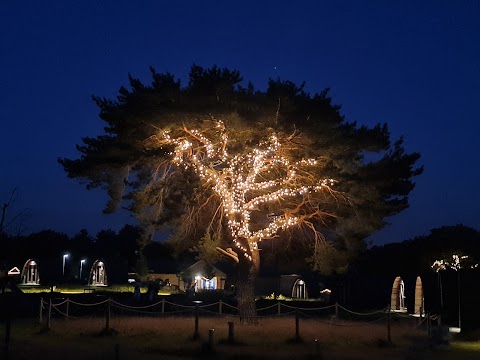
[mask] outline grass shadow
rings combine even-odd
[[[286,340],[286,343],[289,344],[303,344],[304,342],[302,338],[300,337],[292,337],[294,338],[290,338]]]
[[[112,328],[105,328],[100,331],[100,332],[95,335],[98,337],[104,337],[115,336],[119,334],[119,331],[116,330]]]

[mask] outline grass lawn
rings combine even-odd
[[[31,359],[35,358],[76,360],[103,359],[136,360],[147,359],[189,359],[201,357],[216,359],[407,359],[480,359],[480,342],[453,342],[447,347],[430,347],[424,331],[416,330],[411,323],[393,323],[391,330],[392,344],[387,342],[387,329],[384,323],[363,324],[340,321],[337,325],[329,325],[314,319],[300,319],[300,341],[295,341],[295,322],[293,317],[261,318],[258,325],[241,325],[236,317],[215,317],[199,319],[199,329],[200,339],[193,341],[194,325],[194,317],[128,317],[112,316],[110,323],[111,333],[104,333],[106,323],[104,318],[64,319],[52,319],[50,331],[44,331],[44,325],[35,324],[35,319],[18,319],[12,325],[11,339],[8,360]],[[235,345],[227,342],[229,321],[233,321],[235,328]],[[209,329],[214,329],[214,347],[213,352],[206,347]],[[5,325],[0,323],[0,334],[2,345],[5,335]],[[0,352],[0,359],[7,359],[6,354]]]

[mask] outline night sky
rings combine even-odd
[[[18,188],[18,196],[7,212],[7,221],[24,209],[29,216],[22,216],[7,230],[26,234],[48,228],[72,235],[85,227],[93,236],[101,229],[119,230],[126,222],[135,223],[127,214],[102,215],[106,195],[100,190],[88,191],[76,180],[68,179],[57,161],[58,157],[77,158],[75,145],[81,143],[81,137],[100,135],[104,129],[91,95],[115,97],[119,87],[127,84],[128,73],[148,83],[150,64],[160,72],[170,71],[186,84],[189,69],[193,63],[206,67],[214,65],[236,69],[259,89],[265,89],[269,77],[307,83],[306,89],[312,94],[330,86],[333,102],[340,105],[347,120],[369,125],[388,122],[394,140],[403,135],[407,152],[421,152],[420,164],[426,167],[410,197],[411,208],[390,219],[391,225],[371,237],[374,244],[396,242],[428,233],[431,228],[460,223],[480,229],[480,165],[478,161],[480,125],[480,44],[480,1],[294,1],[290,6],[280,1],[43,1],[0,1],[0,204],[6,202],[13,188]]]

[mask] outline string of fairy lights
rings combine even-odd
[[[435,260],[431,267],[431,268],[437,272],[445,270],[448,268],[458,271],[463,268],[469,268],[473,269],[478,267],[480,265],[477,263],[472,263],[472,261],[468,255],[463,255],[453,254],[451,260],[445,259]],[[465,264],[466,260],[470,260],[471,264]]]
[[[223,210],[228,219],[227,225],[236,247],[241,250],[246,258],[252,260],[251,254],[252,250],[258,249],[258,242],[266,238],[270,238],[279,231],[295,225],[301,221],[300,217],[282,214],[269,217],[268,225],[262,229],[255,231],[251,230],[251,213],[259,209],[264,204],[277,202],[287,198],[306,196],[312,193],[321,191],[334,185],[335,181],[331,179],[321,179],[316,185],[303,185],[298,179],[297,173],[300,169],[304,170],[318,165],[317,159],[303,159],[292,163],[281,151],[282,144],[273,132],[268,139],[260,142],[258,146],[243,154],[232,155],[228,154],[228,135],[223,121],[217,121],[214,131],[210,138],[197,129],[182,128],[181,135],[173,136],[166,130],[160,131],[161,142],[173,146],[172,157],[172,162],[178,166],[193,169],[202,181],[211,185],[220,198]],[[246,239],[249,248],[244,247],[239,239]]]

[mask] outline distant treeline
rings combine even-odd
[[[101,259],[105,262],[110,281],[119,282],[126,282],[128,272],[148,271],[148,262],[155,263],[157,258],[172,259],[173,251],[166,243],[145,241],[143,230],[138,226],[126,225],[117,232],[110,230],[101,230],[93,237],[84,228],[72,237],[52,230],[46,230],[23,236],[10,236],[6,234],[1,236],[0,267],[9,269],[15,266],[21,268],[27,259],[37,259],[42,282],[70,281],[78,278],[80,260],[86,259],[86,268],[97,259]],[[65,263],[65,277],[62,273],[63,254],[69,254]]]
[[[345,273],[327,276],[311,271],[304,257],[300,256],[286,246],[266,245],[261,253],[264,259],[262,272],[266,275],[297,273],[305,275],[313,294],[326,287],[332,289],[332,300],[355,309],[376,308],[388,305],[393,282],[396,276],[401,276],[404,281],[407,306],[413,307],[416,276],[422,277],[425,296],[425,309],[435,313],[440,312],[440,280],[442,284],[445,318],[455,319],[454,309],[458,309],[458,275],[461,275],[461,306],[467,309],[480,301],[475,286],[480,283],[480,269],[471,269],[472,265],[480,262],[480,231],[463,225],[455,225],[432,229],[429,234],[400,242],[370,247],[361,252]],[[87,259],[87,267],[97,259],[105,260],[110,282],[125,282],[128,272],[153,272],[169,273],[183,269],[195,260],[195,252],[185,252],[179,257],[175,257],[173,249],[167,242],[146,241],[142,230],[139,226],[127,225],[117,232],[110,230],[103,230],[93,237],[84,229],[72,237],[50,230],[42,231],[25,236],[9,236],[4,234],[1,239],[0,265],[2,269],[22,266],[27,259],[38,259],[42,282],[71,281],[78,280],[80,259]],[[454,254],[468,256],[468,260],[462,261],[459,273],[448,268],[439,274],[431,267],[435,260],[451,261]],[[65,253],[70,254],[65,267],[65,276],[62,275],[62,258]]]

